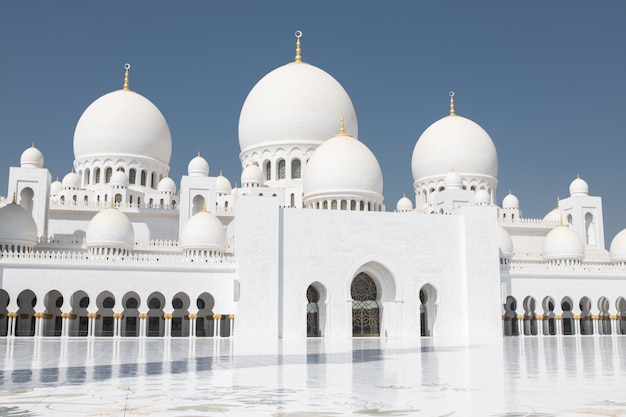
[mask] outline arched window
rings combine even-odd
[[[85,171],[85,175],[84,180],[85,184],[89,185],[90,183],[90,171],[88,167]]]
[[[105,171],[105,183],[110,183],[110,181],[112,174],[112,169],[111,167],[107,167]]]
[[[291,163],[291,178],[293,179],[297,179],[301,178],[301,161],[298,159],[293,159]]]
[[[131,168],[129,171],[129,184],[135,184],[136,178],[136,170],[135,168]]]
[[[589,245],[595,245],[596,243],[595,228],[595,224],[592,213],[586,213],[585,218],[586,243]]]
[[[351,286],[352,310],[352,325],[354,337],[363,336],[380,336],[380,315],[379,306],[377,300],[377,290],[375,282],[367,273],[361,272],[353,279]]]
[[[100,179],[101,173],[101,172],[100,168],[96,168],[96,169],[94,172],[94,182],[95,184],[99,184],[101,181],[101,177]]]
[[[569,297],[565,297],[561,302],[562,318],[561,323],[562,321],[562,335],[574,335],[575,333],[573,313],[572,314],[573,302]]]
[[[142,170],[141,173],[140,182],[141,180],[141,186],[146,186],[146,184],[147,174],[145,170]]]
[[[516,309],[517,307],[517,302],[515,298],[511,296],[507,296],[504,306],[505,311],[503,324],[504,328],[504,336],[518,336],[519,332]]]
[[[115,197],[115,203],[119,203],[118,204],[122,202],[122,195],[120,194],[116,194]]]
[[[426,284],[419,290],[420,310],[420,335],[426,337],[433,335],[433,330],[437,312],[437,308],[436,304],[437,294],[435,289],[431,284]]]
[[[150,187],[152,188],[156,188],[157,183],[156,178],[156,172],[152,172],[151,176],[151,180]]]
[[[285,160],[279,160],[278,163],[278,169],[277,176],[279,180],[281,179],[285,179],[286,177],[286,164]]]
[[[265,174],[266,180],[271,180],[271,161],[266,161],[265,166]]]

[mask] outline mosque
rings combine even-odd
[[[570,194],[542,219],[523,218],[518,199],[510,193],[497,205],[498,155],[490,135],[474,121],[456,114],[453,92],[441,118],[425,129],[414,146],[411,163],[415,198],[401,197],[392,211],[384,205],[382,172],[375,156],[358,138],[357,116],[348,93],[330,74],[302,60],[298,31],[295,60],[268,73],[252,88],[243,105],[239,121],[241,177],[234,188],[232,179],[209,174],[209,163],[199,154],[190,160],[187,173],[177,182],[168,176],[172,140],[166,119],[151,101],[130,89],[128,64],[122,89],[98,97],[83,113],[74,129],[74,164],[62,180],[53,181],[41,152],[32,145],[22,153],[19,167],[9,167],[8,194],[0,201],[0,337],[267,337],[271,338],[344,337],[449,337],[464,340],[496,336],[575,334],[626,334],[626,232],[620,232],[605,249],[601,197],[591,195],[586,181],[574,178],[569,187]]]

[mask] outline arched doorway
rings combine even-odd
[[[61,308],[64,302],[64,298],[60,292],[56,290],[51,290],[44,296],[45,316],[45,323],[43,333],[44,336],[61,336],[62,332],[62,315]]]
[[[77,317],[69,323],[69,330],[68,334],[71,336],[87,336],[89,328],[89,321],[87,308],[90,302],[88,295],[85,291],[79,290],[74,293],[70,298],[70,302],[72,317]]]
[[[35,330],[35,314],[34,307],[37,302],[37,298],[32,290],[24,290],[18,295],[17,302],[18,307],[15,330],[15,336],[34,336]]]
[[[531,296],[527,296],[523,302],[524,316],[523,327],[523,331],[524,335],[537,335],[537,326],[535,308],[536,310],[536,303],[535,299]]]
[[[114,314],[113,309],[115,306],[115,298],[111,292],[106,291],[98,295],[96,302],[98,307],[97,316],[101,318],[96,321],[95,335],[109,337],[113,336],[114,330]]]
[[[152,294],[148,297],[148,321],[147,336],[152,337],[160,337],[164,336],[164,327],[163,308],[165,305],[165,297],[160,293],[157,292]]]
[[[568,297],[564,297],[561,302],[562,318],[562,335],[575,335],[575,325],[572,311],[573,305],[572,299]]]
[[[210,293],[204,292],[197,298],[196,303],[198,310],[196,321],[196,337],[212,337],[214,334],[213,308],[215,304],[215,301],[213,297]]]
[[[433,330],[437,312],[437,307],[436,303],[437,299],[437,293],[434,287],[430,284],[426,284],[419,290],[420,310],[420,335],[424,337],[433,336]]]
[[[139,336],[139,308],[141,300],[138,294],[134,291],[125,294],[122,300],[122,304],[124,308],[123,315],[122,328],[120,334],[126,337],[134,337]]]
[[[604,335],[608,335],[612,334],[611,326],[610,313],[609,315],[610,304],[609,300],[605,297],[600,297],[597,304],[599,312],[599,316],[598,333]]]
[[[376,284],[372,278],[365,272],[360,272],[353,280],[351,284],[352,312],[352,323],[353,337],[376,336],[380,336],[380,310],[378,300],[377,302],[378,294]]]
[[[621,296],[617,298],[615,305],[618,313],[617,316],[618,322],[617,329],[617,333],[622,335],[626,335],[626,299]]]
[[[190,300],[186,293],[180,292],[175,295],[172,300],[172,307],[173,309],[171,325],[171,337],[181,337],[189,335],[189,330],[188,309],[190,304]]]
[[[507,296],[504,306],[505,312],[503,319],[503,328],[504,336],[518,336],[519,334],[517,315],[516,310],[517,306],[517,302],[515,298],[511,296]]]
[[[320,324],[319,307],[318,303],[320,299],[320,295],[316,288],[311,284],[307,289],[306,298],[307,296],[307,337],[320,337],[321,335]]]
[[[593,322],[591,312],[592,305],[591,300],[587,297],[582,297],[579,303],[579,307],[581,311],[580,316],[580,331],[581,335],[593,335]]]
[[[542,300],[543,316],[543,335],[556,335],[556,319],[554,311],[555,307],[555,303],[553,297],[547,296]]]

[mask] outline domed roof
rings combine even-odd
[[[252,163],[245,168],[242,172],[241,177],[241,181],[242,185],[251,184],[255,184],[259,185],[263,184],[264,180],[263,172],[260,168],[256,163]]]
[[[230,194],[232,190],[232,187],[230,182],[227,178],[223,176],[221,172],[220,171],[220,175],[216,178],[216,193],[221,194]]]
[[[97,247],[102,248],[115,248],[132,250],[135,244],[135,240],[134,229],[130,220],[125,214],[114,208],[110,207],[101,211],[94,216],[87,227],[86,236],[87,248]]]
[[[610,245],[610,253],[612,261],[617,262],[626,262],[626,229],[621,230],[613,239]]]
[[[519,201],[517,197],[510,192],[509,193],[503,200],[502,203],[502,208],[505,209],[519,209]]]
[[[444,180],[444,185],[445,189],[451,190],[454,189],[462,189],[463,184],[463,180],[461,176],[453,169],[446,176]]]
[[[158,192],[163,193],[175,194],[176,192],[176,183],[172,179],[168,177],[164,177],[158,184]]]
[[[513,253],[513,243],[509,233],[504,227],[498,225],[497,230],[497,236],[500,253],[501,257],[508,258],[512,257]]]
[[[50,194],[52,195],[56,195],[60,193],[63,189],[63,185],[61,181],[58,180],[58,178],[53,182],[51,183],[50,190]]]
[[[110,181],[110,184],[115,187],[124,187],[124,188],[128,187],[129,183],[129,179],[125,172],[120,170],[119,170],[112,174]]]
[[[303,191],[305,199],[309,197],[321,195],[340,195],[344,194],[351,195],[375,195],[382,198],[383,182],[382,173],[377,159],[367,146],[358,140],[342,132],[320,145],[313,154],[306,165],[303,177]]]
[[[414,181],[445,175],[453,168],[462,176],[473,175],[479,175],[497,178],[498,168],[498,161],[497,152],[493,142],[485,130],[473,121],[453,113],[435,122],[424,131],[415,145],[412,158],[412,172]]]
[[[404,195],[401,199],[399,199],[396,206],[396,210],[397,212],[401,212],[412,211],[413,209],[413,205],[411,200]]]
[[[564,225],[560,225],[549,232],[544,240],[543,251],[543,258],[547,260],[557,259],[562,260],[582,260],[584,257],[584,251],[585,247],[583,242],[577,233],[571,228]]]
[[[587,182],[579,177],[575,178],[570,184],[569,189],[570,195],[571,197],[580,196],[589,196],[589,188]]]
[[[170,160],[172,145],[170,131],[165,119],[157,107],[143,96],[130,90],[122,89],[107,94],[97,99],[84,111],[77,124],[74,135],[74,152],[76,160],[87,157],[137,156],[159,161],[167,165]]]
[[[20,160],[20,166],[23,168],[42,168],[44,163],[44,159],[43,155],[33,144],[31,147],[26,149],[22,154]]]
[[[241,152],[263,146],[285,144],[320,144],[336,133],[337,117],[344,116],[347,130],[357,137],[358,129],[356,114],[350,98],[344,89],[334,78],[324,71],[299,59],[299,40],[296,61],[277,68],[266,75],[255,85],[248,95],[241,110],[239,122],[239,140]]]
[[[12,203],[0,208],[0,243],[22,245],[29,247],[34,247],[37,242],[37,227],[35,222],[31,215],[26,209],[15,203]]]
[[[219,219],[209,212],[201,211],[190,218],[184,227],[181,235],[180,246],[182,250],[209,250],[223,252],[227,246],[227,236],[223,225]]]
[[[543,221],[548,222],[559,222],[562,220],[561,215],[560,209],[558,207],[551,210],[545,217],[544,215]]]
[[[475,191],[475,204],[480,205],[486,205],[490,204],[491,200],[490,194],[483,188],[481,188]]]
[[[80,176],[76,173],[72,171],[64,176],[62,183],[64,189],[79,189],[80,187]]]
[[[206,177],[209,173],[209,165],[207,161],[199,154],[191,160],[188,165],[188,176],[202,176]]]

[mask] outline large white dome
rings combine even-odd
[[[273,70],[259,81],[250,92],[244,103],[239,120],[239,142],[242,153],[256,148],[280,144],[297,145],[320,144],[335,134],[339,117],[343,116],[345,120],[346,130],[357,137],[358,129],[356,114],[352,102],[344,89],[334,78],[324,71],[310,64],[299,62],[293,62]]]
[[[172,146],[170,130],[164,117],[155,105],[143,96],[130,90],[117,90],[101,97],[96,100],[84,111],[77,124],[74,136],[74,149],[75,159],[100,157],[121,157],[136,156],[156,160],[168,165],[170,159]]]
[[[475,175],[497,178],[498,168],[498,161],[497,152],[492,140],[485,130],[474,122],[466,118],[454,114],[443,118],[434,123],[425,130],[415,145],[412,158],[412,173],[415,182],[433,177],[446,176],[452,168],[463,177]]]
[[[201,211],[190,218],[184,227],[181,235],[180,246],[182,250],[202,250],[222,252],[227,248],[227,236],[223,225],[219,219],[209,212]]]
[[[87,248],[112,248],[132,250],[135,244],[134,229],[130,220],[124,213],[114,208],[109,207],[101,211],[92,218],[87,228],[86,235]]]
[[[582,260],[584,257],[585,246],[582,240],[576,232],[571,228],[564,225],[560,225],[548,233],[544,240],[543,251],[543,258],[547,260]]]
[[[33,142],[33,144],[31,147],[26,149],[22,154],[20,160],[20,166],[23,168],[42,168],[44,163],[44,158],[42,153],[35,147]]]
[[[338,198],[343,197],[360,196],[382,202],[383,179],[381,170],[377,159],[367,146],[349,135],[339,134],[328,140],[318,147],[305,167],[303,178],[303,191],[305,201],[311,198],[318,198],[325,196]]]
[[[621,230],[613,239],[610,245],[610,252],[611,258],[613,262],[626,262],[626,229]]]
[[[35,246],[37,242],[37,227],[35,222],[31,215],[26,209],[15,203],[12,203],[0,208],[0,245],[14,245],[23,246],[31,248]]]

